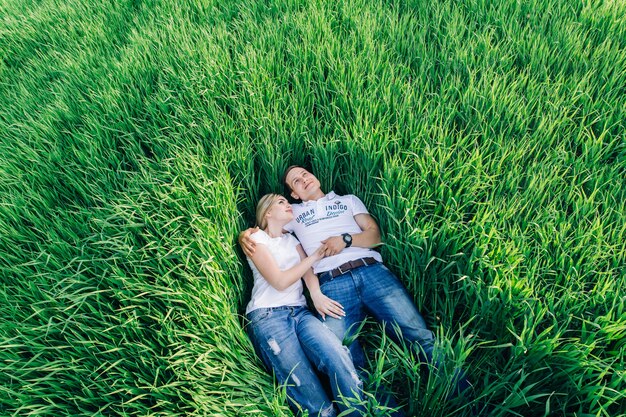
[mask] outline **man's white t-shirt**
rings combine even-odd
[[[254,281],[251,298],[246,309],[246,314],[258,308],[264,308],[284,306],[302,306],[306,305],[306,300],[303,294],[303,285],[300,279],[283,291],[279,291],[270,285],[261,274],[251,259],[247,258],[248,263],[253,273]],[[273,256],[280,270],[284,271],[294,266],[301,261],[299,254],[296,249],[299,243],[291,234],[285,234],[280,237],[274,238],[270,237],[265,231],[260,230],[250,236],[256,243],[265,245]]]
[[[311,254],[321,245],[321,241],[333,236],[339,236],[344,233],[355,234],[363,232],[353,217],[359,214],[368,214],[366,207],[359,198],[353,195],[340,196],[331,191],[319,200],[305,202],[297,204],[292,204],[294,219],[283,228],[290,232],[294,232],[307,254]],[[335,268],[349,261],[368,257],[372,257],[382,263],[382,256],[378,252],[371,249],[352,246],[343,250],[339,254],[321,259],[314,266],[314,272],[318,274]]]

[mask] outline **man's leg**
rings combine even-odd
[[[353,272],[355,279],[359,279],[363,284],[363,302],[368,313],[384,324],[387,334],[397,342],[402,339],[412,343],[414,348],[423,360],[437,367],[437,363],[444,358],[433,358],[433,350],[435,339],[433,334],[429,329],[403,284],[382,263],[360,268]],[[456,396],[470,386],[464,372],[460,369],[455,369],[453,377],[453,387],[450,397]]]
[[[327,316],[323,323],[327,327],[341,340],[345,338],[353,338],[356,334],[365,317],[365,313],[360,292],[363,288],[357,289],[352,275],[349,271],[348,273],[326,282],[321,285],[321,290],[326,296],[339,302],[344,308],[346,315],[341,319],[337,319]],[[365,370],[366,360],[364,352],[358,338],[355,338],[349,346],[354,365],[363,378],[367,371]],[[380,404],[383,404],[391,408],[396,408],[397,404],[391,396],[383,395],[377,392],[376,397]],[[390,413],[390,417],[404,417],[404,413],[400,410]]]
[[[431,362],[434,343],[434,335],[428,328],[423,318],[417,309],[412,299],[403,285],[382,263],[360,268],[353,271],[353,276],[363,284],[362,294],[365,307],[368,313],[372,315],[376,320],[384,324],[387,332],[391,338],[398,342],[402,339],[412,343],[416,343],[420,353],[426,361]]]
[[[354,365],[358,369],[364,368],[365,364],[365,356],[359,340],[354,338],[359,328],[365,317],[364,311],[362,303],[350,274],[343,275],[323,283],[320,288],[323,294],[332,299],[340,303],[343,307],[346,315],[340,319],[336,319],[327,315],[325,320],[318,316],[325,326],[329,328],[337,337],[342,342],[348,339],[354,339],[349,345],[350,351]]]
[[[302,347],[296,333],[296,322],[293,318],[294,308],[281,308],[279,309],[259,309],[248,314],[249,323],[247,329],[257,353],[261,358],[266,366],[273,371],[279,384],[285,385],[290,404],[295,413],[299,410],[308,411],[310,416],[329,417],[336,416],[336,411],[313,367]]]

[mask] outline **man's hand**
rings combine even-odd
[[[321,316],[324,321],[326,319],[326,315],[339,319],[345,315],[342,305],[336,301],[326,296],[319,290],[311,294],[311,299],[312,299],[316,309]]]
[[[239,234],[238,241],[245,255],[249,258],[251,258],[255,251],[256,244],[253,239],[250,238],[250,235],[258,231],[260,229],[257,227],[253,228],[250,228],[244,231]]]
[[[346,243],[343,240],[343,236],[333,236],[322,241],[321,243],[326,245],[327,249],[326,250],[326,256],[332,256],[337,254],[341,252],[346,247]]]

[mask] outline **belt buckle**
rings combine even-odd
[[[345,273],[349,271],[349,268],[348,270],[344,272],[342,269],[342,266],[344,265],[339,265],[341,266],[337,267],[338,272],[339,270],[339,275],[343,275]]]

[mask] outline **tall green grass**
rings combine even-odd
[[[394,391],[408,415],[470,415],[470,404],[491,416],[626,416],[625,340],[626,236],[626,10],[622,2],[549,0],[377,1],[113,1],[109,2],[4,0],[0,5],[0,369],[0,415],[64,415],[183,416],[290,415],[283,391],[262,368],[243,329],[242,313],[252,283],[235,240],[239,231],[252,224],[255,201],[266,192],[283,190],[277,178],[292,163],[309,164],[326,189],[360,196],[382,226],[386,262],[406,284],[447,356],[446,370],[463,365],[473,384],[476,399],[443,401],[449,386],[420,367],[410,350],[387,340],[374,323],[364,328],[370,363],[369,394],[381,384]],[[371,398],[372,416],[387,413]]]

